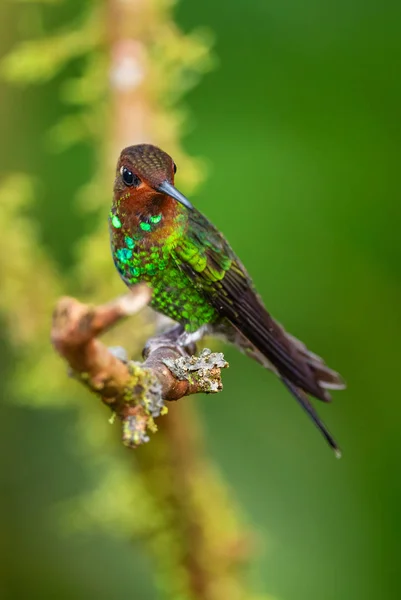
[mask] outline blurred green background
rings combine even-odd
[[[343,459],[337,462],[316,431],[276,379],[232,349],[226,349],[231,368],[224,376],[224,394],[196,399],[204,418],[208,445],[258,534],[259,554],[252,570],[256,587],[282,600],[388,600],[401,598],[399,570],[401,552],[400,403],[401,269],[399,160],[401,143],[401,3],[353,0],[289,2],[257,0],[181,1],[175,11],[178,24],[186,31],[202,25],[214,33],[216,68],[183,100],[191,118],[183,141],[187,152],[207,158],[208,178],[193,201],[224,233],[247,266],[271,312],[290,330],[343,374],[349,386],[346,392],[336,394],[333,405],[317,407],[343,448]],[[75,448],[74,410],[37,410],[12,404],[11,353],[4,334],[0,349],[1,414],[0,425],[0,597],[9,600],[24,598],[127,598],[127,591],[144,600],[157,598],[140,546],[100,533],[62,535],[54,507],[93,485],[99,473],[85,468]],[[20,90],[1,84],[0,113],[2,134],[0,174],[18,170],[34,173],[40,184],[40,198],[35,208],[43,239],[61,270],[70,268],[74,242],[92,227],[69,199],[91,170],[91,149],[82,145],[57,155],[48,152],[43,133],[65,109],[58,98],[57,79],[46,85]],[[3,52],[31,25],[27,6],[1,5],[1,45]],[[47,14],[60,24],[78,10],[79,0],[73,0]],[[74,63],[67,68],[73,73],[80,66]]]

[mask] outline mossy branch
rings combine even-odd
[[[80,241],[74,271],[57,268],[50,254],[38,246],[34,221],[21,210],[32,184],[12,178],[2,189],[4,262],[0,266],[2,281],[1,311],[6,311],[14,344],[26,350],[20,362],[21,375],[14,379],[25,396],[36,403],[77,402],[78,426],[87,462],[103,463],[102,479],[96,488],[72,500],[73,523],[80,519],[83,528],[105,528],[122,533],[126,539],[140,539],[151,557],[153,579],[162,597],[171,600],[261,600],[250,590],[243,568],[253,553],[253,536],[248,531],[233,492],[206,451],[202,426],[190,399],[171,404],[168,416],[158,419],[159,434],[135,452],[114,455],[115,436],[101,415],[100,402],[86,403],[60,392],[63,380],[46,340],[49,310],[63,289],[79,289],[81,298],[96,298],[98,302],[117,295],[122,288],[106,248],[107,224],[103,217],[108,206],[116,157],[125,145],[143,142],[154,143],[169,151],[180,165],[180,188],[190,194],[206,175],[205,164],[185,154],[180,143],[185,115],[177,99],[211,67],[211,36],[202,30],[184,35],[173,21],[173,3],[169,0],[109,0],[101,5],[90,2],[77,19],[61,31],[51,29],[37,39],[25,40],[0,62],[0,76],[15,84],[43,84],[58,76],[62,101],[66,104],[49,136],[53,148],[61,151],[82,140],[90,145],[96,158],[91,180],[77,192],[81,211],[93,215],[94,230]],[[131,363],[122,350],[108,349],[97,337],[143,305],[149,300],[145,289],[102,306],[93,307],[65,297],[57,303],[51,336],[55,347],[68,364],[72,375],[98,396],[123,422],[123,440],[131,447],[147,439],[148,430],[154,429],[154,413],[162,412],[166,402],[197,391],[218,391],[223,355],[202,354],[192,358],[166,340],[161,344],[153,338],[143,364]],[[144,311],[133,320],[137,352],[154,327]],[[112,337],[128,348],[132,328],[114,327]],[[74,59],[73,71],[63,68]]]
[[[122,348],[107,348],[97,337],[122,319],[137,312],[149,302],[151,292],[148,287],[140,285],[132,292],[105,305],[95,307],[81,303],[74,298],[64,297],[60,299],[54,312],[51,338],[55,349],[67,362],[74,377],[102,399],[122,422],[123,442],[130,447],[135,447],[149,440],[147,432],[157,430],[153,419],[167,412],[165,401],[173,401],[198,392],[215,393],[222,389],[221,369],[228,366],[221,353],[213,353],[205,348],[198,357],[190,355],[171,338],[165,335],[149,341],[144,352],[146,359],[143,363],[130,362]]]

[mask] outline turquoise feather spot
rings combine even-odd
[[[151,223],[156,224],[160,222],[162,218],[162,215],[160,214],[152,216],[150,218]]]
[[[129,260],[132,256],[132,250],[127,248],[121,248],[116,251],[116,255],[117,259],[121,261],[121,262],[125,262]]]
[[[151,226],[150,224],[145,222],[141,222],[140,224],[140,228],[144,231],[148,231],[147,232],[151,230]]]
[[[125,242],[126,246],[130,249],[133,249],[135,245],[135,243],[133,239],[131,237],[127,236],[125,238]]]
[[[139,276],[141,272],[140,268],[136,267],[130,267],[130,272],[134,277],[138,277]]]

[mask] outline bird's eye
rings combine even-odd
[[[127,168],[123,165],[120,170],[120,173],[123,181],[125,185],[129,186],[138,187],[140,183],[140,180],[138,176],[133,173]]]
[[[175,163],[173,163],[174,173],[174,175],[177,171],[177,167]]]

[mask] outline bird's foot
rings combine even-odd
[[[196,343],[202,339],[206,335],[211,332],[208,325],[204,325],[194,332],[187,332],[182,325],[177,325],[165,332],[148,340],[143,352],[144,358],[159,347],[168,347],[180,352],[181,356],[194,355],[196,352]]]
[[[202,339],[206,335],[210,332],[210,328],[208,325],[204,325],[194,332],[183,331],[180,335],[178,339],[178,344],[182,347],[186,349],[189,354],[195,354],[196,350],[196,343]]]
[[[176,351],[178,350],[183,356],[186,354],[185,349],[180,342],[180,337],[184,334],[184,329],[182,325],[177,325],[169,330],[159,335],[153,337],[148,340],[145,347],[143,351],[143,355],[146,360],[150,353],[161,347],[165,347],[170,348]]]

